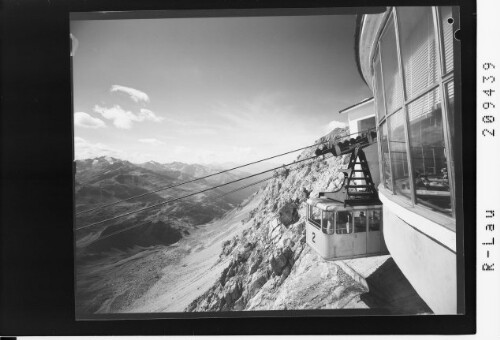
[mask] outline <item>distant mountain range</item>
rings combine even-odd
[[[188,199],[158,210],[154,209],[106,226],[77,234],[76,296],[77,314],[94,313],[149,312],[213,312],[220,311],[342,308],[368,290],[352,278],[336,264],[327,264],[306,245],[305,227],[307,197],[316,197],[322,191],[332,191],[342,184],[340,172],[350,158],[346,156],[300,162],[289,171],[282,171],[265,184],[256,186],[252,190],[262,189],[238,207],[230,208],[241,200],[215,200],[216,190],[210,191],[197,199]],[[196,164],[172,163],[163,164],[152,162],[137,165],[114,159],[98,158],[77,163],[76,181],[88,184],[75,186],[78,209],[99,205],[85,203],[92,199],[98,201],[98,190],[108,191],[112,201],[122,194],[122,189],[146,190],[170,183],[176,183],[216,172],[215,167]],[[162,197],[191,192],[249,174],[232,172],[177,188],[180,192],[167,191],[156,193]],[[151,202],[140,200],[104,210],[110,216],[153,203],[154,197]],[[300,161],[308,159],[315,154],[315,146],[303,151],[295,160]],[[335,131],[330,135],[347,134],[346,130]],[[326,141],[331,136],[324,136],[315,143]],[[211,219],[212,223],[201,226],[196,225]],[[85,192],[91,189],[95,191],[93,196]],[[259,180],[251,177],[250,182]],[[239,186],[246,183],[234,183]]]
[[[76,161],[75,186],[76,228],[78,228],[167,200],[201,191],[249,176],[251,174],[238,170],[216,175],[205,179],[195,180],[221,171],[220,169],[198,164],[189,164],[178,162],[161,164],[153,161],[137,164],[111,157],[96,158]],[[187,232],[190,227],[206,223],[223,215],[258,190],[259,186],[250,187],[222,197],[218,197],[225,193],[259,180],[264,176],[257,176],[193,196],[156,208],[81,230],[77,232],[77,245],[80,249],[101,250],[131,247],[138,244],[137,234],[139,229],[144,228],[152,229],[151,225],[163,228],[173,228],[179,231]],[[162,243],[168,243],[168,237],[158,239]],[[82,212],[103,206],[110,205],[103,208],[83,213]],[[141,238],[141,245],[145,246],[148,242]],[[176,187],[164,190],[158,190],[170,186]],[[172,239],[178,240],[177,233],[168,233],[177,236]],[[129,200],[129,197],[145,195]],[[178,185],[193,180],[194,182]],[[112,204],[119,201],[124,201],[117,204]],[[155,243],[154,238],[149,241]]]

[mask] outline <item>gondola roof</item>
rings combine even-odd
[[[310,198],[307,200],[307,204],[314,206],[324,211],[333,211],[350,209],[354,208],[358,209],[381,208],[383,203],[377,204],[353,205],[349,205],[344,206],[344,202],[324,197],[319,197],[317,198]]]

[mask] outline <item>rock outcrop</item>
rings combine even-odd
[[[342,176],[339,170],[345,166],[347,156],[342,157],[320,158],[291,166],[287,171],[280,171],[261,191],[261,201],[245,220],[253,223],[240,235],[224,244],[220,256],[220,260],[229,260],[217,283],[191,303],[185,311],[217,311],[340,308],[349,302],[351,298],[367,291],[366,287],[353,279],[335,263],[324,261],[306,246],[305,229],[306,201],[309,196],[317,196],[320,191],[332,191],[342,184]],[[311,148],[304,151],[296,161],[313,156],[315,149]]]

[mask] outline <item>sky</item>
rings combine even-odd
[[[346,123],[347,117],[337,112],[372,95],[357,71],[354,54],[355,15],[310,16],[142,19],[71,21],[71,33],[77,43],[73,53],[73,76],[75,159],[84,159],[106,155],[139,163],[150,161],[165,163],[175,161],[206,164],[242,164],[309,145],[335,127]],[[276,161],[283,163],[293,161],[294,155]]]

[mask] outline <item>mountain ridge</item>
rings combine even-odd
[[[130,211],[138,210],[152,204],[160,203],[173,198],[185,196],[191,193],[202,191],[233,181],[237,182],[223,187],[214,189],[158,208],[153,211],[145,211],[117,221],[113,223],[94,227],[89,231],[83,230],[77,232],[77,248],[96,251],[111,248],[133,247],[139,231],[145,229],[140,224],[144,222],[165,228],[180,231],[182,235],[189,232],[190,227],[206,223],[215,218],[220,217],[256,191],[255,187],[250,187],[225,196],[225,193],[255,181],[259,177],[238,181],[250,174],[241,171],[235,174],[230,172],[199,180],[198,177],[208,176],[217,171],[202,166],[178,162],[163,164],[154,161],[138,164],[112,157],[103,156],[75,161],[75,204],[77,213],[76,224],[77,229]],[[106,242],[99,242],[101,237],[106,236]],[[87,247],[98,242],[98,247]],[[123,230],[121,235],[114,236],[121,229]],[[166,191],[161,189],[166,187],[172,187]],[[149,239],[152,245],[155,239]],[[115,232],[110,236],[110,230]],[[90,213],[81,213],[90,210]]]
[[[268,182],[266,186],[257,193],[261,198],[256,208],[249,213],[247,220],[250,226],[239,235],[224,244],[220,255],[220,259],[228,259],[229,264],[222,272],[217,282],[186,307],[186,312],[258,310],[307,309],[330,308],[334,304],[338,306],[347,304],[350,300],[366,291],[364,287],[356,282],[337,265],[328,264],[320,269],[316,269],[315,262],[323,262],[305,244],[305,211],[307,198],[322,191],[332,191],[342,185],[341,169],[348,164],[349,155],[339,157],[320,158],[308,162],[300,163],[291,170],[280,171],[277,176]],[[298,297],[302,294],[307,297],[312,294],[303,284],[307,273],[311,270],[330,278],[331,282],[338,282],[323,287],[323,301],[309,301]],[[337,129],[317,140],[316,143],[327,141],[332,136],[348,134],[348,129]],[[314,156],[315,147],[303,151],[295,161],[299,161]],[[338,287],[351,287],[342,294],[330,294],[334,290],[346,289]],[[288,294],[295,294],[299,296],[293,301],[287,301]],[[311,285],[320,285],[323,283],[309,280]],[[282,296],[278,301],[275,296]]]

